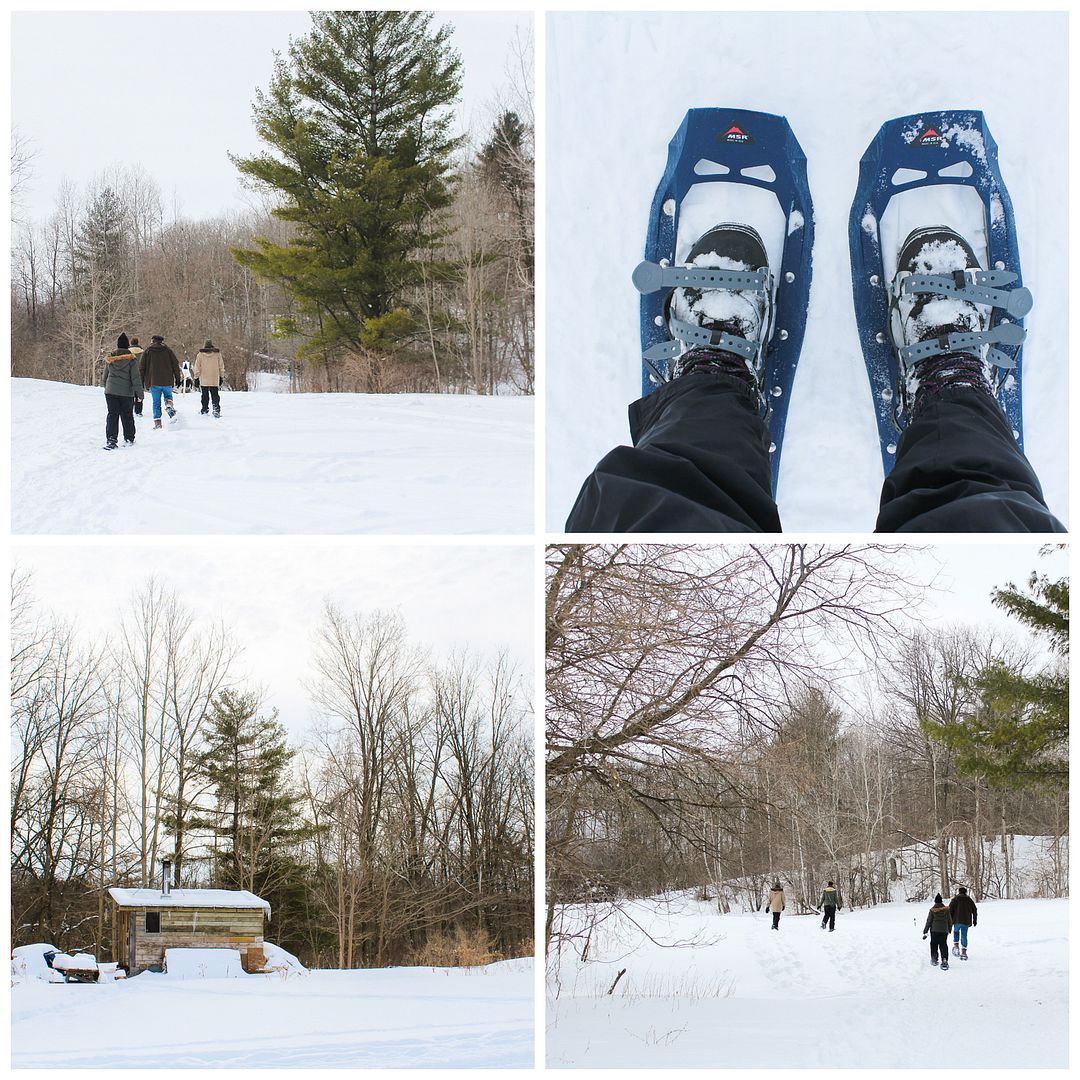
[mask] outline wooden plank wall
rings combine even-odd
[[[162,965],[166,948],[232,948],[244,954],[250,945],[262,946],[264,930],[264,912],[260,909],[200,909],[147,907],[124,910],[121,914],[122,922],[134,918],[136,929],[136,955],[133,963],[127,957],[129,970],[133,973]],[[145,927],[145,913],[159,911],[161,933],[147,933]]]

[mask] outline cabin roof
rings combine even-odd
[[[157,889],[137,889],[112,887],[108,892],[120,908],[181,908],[262,909],[270,916],[271,904],[249,891],[213,889],[175,889],[166,894]]]

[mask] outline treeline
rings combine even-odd
[[[679,547],[645,549],[566,546],[550,553],[548,584],[548,858],[549,934],[559,904],[657,894],[690,887],[727,904],[759,905],[775,875],[783,877],[791,905],[816,906],[824,880],[837,880],[848,903],[867,906],[902,896],[925,896],[963,882],[979,896],[1064,895],[1068,888],[1067,716],[1068,582],[1031,581],[1028,592],[1000,589],[996,600],[1039,634],[1024,643],[971,627],[915,631],[904,614],[916,589],[889,566],[891,552],[803,547],[731,550],[723,555]],[[865,677],[841,699],[829,677],[840,645],[864,658]],[[1013,865],[1013,835],[1046,837],[1038,864]]]
[[[268,151],[234,163],[260,194],[265,209],[223,219],[192,221],[166,213],[157,184],[140,165],[119,164],[81,190],[65,185],[47,222],[13,224],[12,375],[94,384],[120,330],[143,337],[160,332],[181,358],[192,357],[208,336],[221,346],[231,387],[244,390],[256,370],[287,374],[293,390],[380,392],[531,393],[533,386],[533,140],[530,45],[518,42],[512,58],[518,69],[490,130],[473,145],[448,133],[460,85],[460,60],[448,44],[448,28],[431,28],[431,14],[415,12],[315,12],[310,35],[292,43],[269,91],[255,101],[255,123]],[[32,164],[25,135],[13,149],[13,173],[25,187]]]
[[[267,937],[318,967],[475,962],[529,953],[532,938],[533,828],[531,737],[527,704],[518,678],[503,660],[486,666],[465,654],[442,666],[432,664],[395,617],[348,615],[329,607],[318,631],[310,693],[321,720],[302,747],[293,747],[277,715],[237,681],[238,642],[225,626],[199,623],[175,596],[152,581],[142,590],[113,639],[87,645],[69,624],[38,612],[25,577],[15,576],[13,592],[11,814],[12,943],[46,942],[111,960],[118,952],[107,890],[110,886],[155,887],[161,858],[171,857],[174,886],[248,889],[269,900],[274,911]]]

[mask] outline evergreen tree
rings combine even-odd
[[[256,250],[235,250],[235,257],[261,277],[285,286],[308,321],[304,354],[323,356],[340,349],[363,350],[391,344],[410,333],[412,321],[404,307],[406,291],[421,279],[418,257],[438,244],[438,212],[451,203],[450,158],[459,141],[449,133],[454,116],[448,110],[460,89],[460,58],[448,44],[450,27],[431,28],[432,13],[381,11],[313,12],[310,34],[290,44],[287,61],[279,57],[268,93],[258,93],[254,110],[258,133],[271,150],[254,157],[233,159],[241,172],[282,198],[274,214],[295,225],[294,235],[285,246],[259,238]],[[292,321],[282,332],[299,332],[302,328]]]
[[[521,264],[530,283],[534,278],[533,231],[530,219],[534,175],[530,132],[515,111],[507,110],[500,115],[488,139],[477,156],[483,174],[488,181],[506,192],[511,201],[519,240],[524,249]]]
[[[198,758],[197,769],[213,794],[214,808],[202,810],[190,827],[213,834],[213,879],[215,887],[251,890],[271,903],[276,923],[287,931],[286,912],[304,903],[304,872],[297,857],[298,845],[313,834],[301,811],[302,797],[292,784],[290,768],[295,752],[287,747],[285,728],[278,720],[276,710],[269,716],[259,715],[259,695],[226,690],[213,702],[204,746]],[[278,941],[284,943],[281,930],[277,932]]]
[[[930,734],[956,751],[956,766],[964,773],[981,776],[994,786],[1018,788],[1067,787],[1069,730],[1068,641],[1069,579],[1052,580],[1032,573],[1026,593],[1011,584],[993,592],[993,602],[1046,641],[1054,660],[1035,675],[997,660],[988,665],[972,683],[980,698],[977,709],[954,724],[945,725]]]

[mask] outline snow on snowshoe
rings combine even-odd
[[[651,204],[643,261],[632,276],[641,298],[642,395],[646,395],[685,370],[679,359],[692,350],[706,348],[741,358],[752,373],[772,441],[772,477],[775,490],[790,394],[805,330],[812,266],[813,210],[806,174],[806,158],[784,117],[754,111],[709,108],[689,110],[669,146],[666,167]]]
[[[945,971],[949,970],[949,965],[947,960],[943,960],[940,966],[940,970]]]
[[[1032,305],[1031,295],[1022,285],[1012,203],[999,171],[996,145],[980,111],[938,111],[899,118],[884,123],[861,160],[859,182],[850,214],[849,237],[856,322],[872,392],[885,474],[891,471],[900,434],[909,421],[922,365],[948,366],[947,357],[969,356],[974,377],[980,363],[986,384],[1001,405],[1022,448],[1021,354],[1025,334],[1021,321]],[[920,338],[918,324],[904,318],[915,308],[926,336]],[[927,249],[920,260],[911,247],[922,238]]]
[[[953,956],[960,956],[960,948],[958,944],[954,944],[952,950]]]

